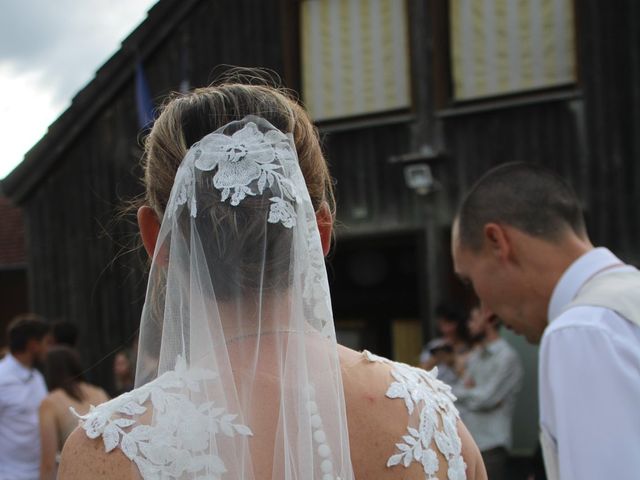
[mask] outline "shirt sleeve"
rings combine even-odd
[[[557,446],[560,477],[564,480],[597,480],[608,478],[619,480],[637,479],[640,471],[640,456],[637,449],[640,444],[640,422],[638,388],[638,371],[625,361],[624,354],[609,333],[593,327],[583,326],[558,329],[545,336],[540,353],[540,391],[541,427],[551,435]]]
[[[2,416],[10,403],[9,402],[13,393],[11,386],[11,381],[6,378],[0,378],[0,416]],[[1,371],[0,375],[7,376],[7,371]]]
[[[419,360],[420,364],[424,364],[425,363],[431,358],[431,354],[429,350],[425,347],[426,348],[423,348],[420,354]]]
[[[464,378],[459,381],[452,389],[454,394],[462,405],[467,408],[474,411],[490,410],[495,408],[501,404],[505,399],[509,395],[515,390],[519,389],[522,381],[522,368],[519,359],[516,355],[501,355],[496,363],[496,368],[494,373],[490,378],[485,381],[476,381],[476,385],[471,388],[464,387]]]
[[[2,421],[2,417],[6,408],[6,404],[5,397],[7,388],[3,385],[0,385],[0,421]]]

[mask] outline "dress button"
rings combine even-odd
[[[319,445],[317,450],[319,455],[322,457],[329,457],[330,453],[331,453],[330,448],[326,443],[322,443],[324,444]]]
[[[326,441],[326,435],[324,431],[322,430],[318,430],[314,432],[313,437],[316,442],[320,444],[325,443]]]
[[[320,416],[316,414],[311,417],[311,425],[315,428],[320,428],[322,425],[322,421]]]
[[[329,460],[324,460],[321,464],[321,469],[323,473],[327,474],[331,473],[333,469],[333,465],[331,461]]]

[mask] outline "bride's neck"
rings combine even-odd
[[[283,331],[293,331],[299,324],[293,316],[294,306],[289,292],[282,292],[277,294],[257,296],[253,298],[247,297],[237,302],[221,302],[217,305],[225,338],[229,339],[240,336],[259,335],[270,332]]]

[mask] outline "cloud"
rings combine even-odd
[[[18,0],[9,0],[2,5],[2,16],[0,16],[0,61],[5,62],[27,63],[37,61],[51,46],[48,41],[57,37],[62,27],[58,22],[46,21],[51,12],[52,2],[22,2]]]
[[[0,90],[0,125],[11,130],[2,132],[10,142],[13,138],[21,140],[7,149],[14,155],[0,157],[0,178],[21,160],[22,156],[46,131],[47,126],[67,107],[72,97],[92,79],[95,72],[119,47],[121,41],[146,17],[146,13],[157,0],[3,0],[0,18],[0,84],[8,88]],[[21,114],[20,108],[31,114]],[[21,118],[23,122],[11,120]]]
[[[0,178],[8,174],[30,148],[46,131],[47,126],[54,121],[61,111],[61,105],[55,103],[49,91],[39,88],[39,78],[28,74],[16,75],[0,67],[0,91],[2,95],[0,99],[0,134],[3,146],[3,153],[0,157]]]
[[[119,44],[126,36],[144,17],[146,12],[154,2],[150,0],[25,0],[9,0],[3,3],[0,25],[0,63],[10,68],[18,74],[31,73],[41,76],[43,87],[51,90],[58,101],[68,98],[91,79],[95,71],[118,48]]]

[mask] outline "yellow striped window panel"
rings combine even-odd
[[[302,97],[314,120],[320,121],[343,118],[406,108],[410,106],[409,57],[406,0],[301,0]]]
[[[463,100],[507,94],[571,84],[576,81],[574,0],[449,0],[449,7],[451,56],[454,100]]]

